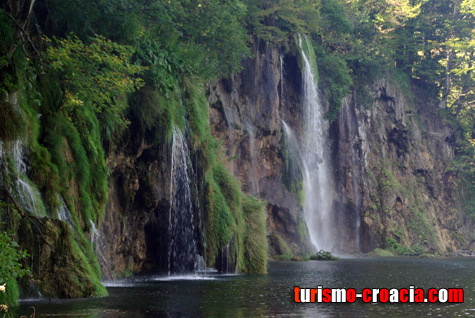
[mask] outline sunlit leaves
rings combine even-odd
[[[276,44],[284,42],[289,36],[289,34],[302,33],[312,33],[316,34],[320,28],[320,7],[321,5],[319,0],[285,0],[271,1],[269,0],[261,1],[245,0],[248,7],[248,22],[254,33],[260,38],[271,44]]]
[[[2,285],[8,280],[12,278],[16,278],[21,277],[30,273],[29,269],[24,268],[20,263],[21,260],[28,256],[27,252],[19,249],[18,243],[14,240],[12,235],[5,232],[0,232],[0,285]]]
[[[70,36],[64,39],[57,40],[56,45],[49,48],[47,52],[51,68],[61,76],[66,93],[62,112],[69,117],[74,113],[75,108],[82,107],[91,107],[96,113],[106,115],[113,118],[114,123],[119,126],[127,124],[122,116],[126,103],[125,95],[132,92],[139,87],[143,85],[143,81],[137,76],[145,70],[142,66],[135,65],[130,62],[133,51],[132,47],[117,44],[97,35],[88,46],[75,36]]]

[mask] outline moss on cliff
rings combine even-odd
[[[232,242],[232,248],[227,256],[236,266],[239,271],[250,273],[265,273],[267,264],[267,242],[265,232],[265,211],[262,204],[257,200],[242,193],[240,184],[237,180],[224,166],[225,159],[221,147],[211,134],[208,111],[209,105],[202,84],[196,78],[193,84],[191,80],[184,80],[184,97],[188,121],[192,138],[191,142],[194,150],[198,155],[198,160],[204,175],[204,187],[205,191],[204,202],[205,217],[204,215],[205,247],[205,259],[208,266],[215,266],[216,259],[221,251]]]
[[[31,264],[33,277],[38,283],[38,287],[46,297],[77,297],[105,295],[107,290],[99,283],[102,275],[92,246],[85,234],[88,230],[90,219],[95,222],[103,216],[108,190],[108,174],[98,121],[96,115],[82,111],[81,118],[74,119],[65,117],[60,110],[63,105],[63,96],[58,78],[51,74],[41,74],[40,66],[26,57],[21,50],[17,49],[10,64],[1,64],[0,68],[5,77],[0,88],[2,128],[6,127],[1,136],[2,144],[0,190],[4,193],[13,193],[5,199],[11,204],[25,210],[20,214],[17,210],[10,210],[8,215],[0,215],[0,221],[7,221],[8,229],[18,233],[21,246],[30,252],[32,258],[25,263]],[[62,204],[61,196],[71,211],[71,225],[52,218],[58,218],[58,211]],[[31,189],[28,195],[22,194],[17,185],[20,179],[24,187]],[[30,207],[26,210],[18,198],[26,195],[25,200],[30,200]],[[14,144],[19,146],[19,153],[14,153]],[[41,220],[31,216],[26,217],[25,213],[41,217]],[[29,285],[28,281],[22,281],[23,285]],[[26,166],[21,169],[18,164]]]

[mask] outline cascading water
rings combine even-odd
[[[10,152],[16,171],[15,187],[17,199],[22,207],[30,214],[38,216],[46,216],[46,211],[39,191],[34,184],[31,183],[26,176],[28,167],[24,159],[24,147],[21,140],[17,140],[11,145]]]
[[[28,168],[28,164],[24,161],[26,147],[21,139],[18,139],[12,142],[0,142],[0,157],[6,156],[8,155],[11,159],[14,167],[15,178],[14,183],[10,185],[13,195],[18,203],[27,213],[41,217],[46,215],[46,210],[42,200],[40,192],[36,186],[27,178]],[[14,107],[15,111],[21,113],[21,109],[18,100],[18,94],[16,93],[7,94],[6,100]]]
[[[304,213],[312,244],[317,250],[321,249],[331,251],[335,246],[335,239],[333,219],[331,208],[333,200],[333,183],[329,157],[329,143],[324,120],[323,119],[323,111],[317,85],[315,79],[315,71],[303,46],[302,38],[299,34],[298,38],[303,62],[303,91],[304,121],[303,131],[300,144],[300,152],[305,191],[305,198]],[[305,36],[305,46],[308,48],[312,47]]]
[[[90,233],[91,231],[91,243],[95,249],[96,255],[99,262],[100,263],[103,270],[107,270],[107,268],[108,268],[106,259],[104,255],[104,251],[106,247],[102,237],[102,233],[97,228],[95,224],[92,220],[89,220],[89,221],[91,228]]]
[[[280,63],[280,104],[283,105],[284,101],[284,63],[282,54],[279,55]]]
[[[61,206],[59,208],[57,212],[58,216],[58,220],[59,219],[71,225],[72,224],[71,215],[69,210],[65,202],[64,201],[63,197],[59,196],[61,202]]]
[[[174,126],[173,134],[170,187],[170,202],[168,232],[168,274],[194,272],[203,269],[203,258],[199,255],[197,217],[195,214],[198,208],[193,196],[197,193],[196,184],[196,177],[193,169],[187,144],[185,139],[180,129]]]

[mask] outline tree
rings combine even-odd
[[[276,1],[266,0],[262,1],[246,0],[246,4],[248,8],[247,22],[251,32],[268,43],[275,45],[286,42],[290,34],[303,33],[315,34],[319,32],[320,14],[320,10],[321,4],[319,0],[280,0]]]
[[[103,124],[110,126],[112,132],[114,128],[126,125],[127,123],[123,116],[124,111],[127,105],[125,95],[142,86],[144,82],[137,76],[145,70],[142,66],[133,65],[130,61],[133,51],[132,47],[117,44],[100,36],[96,36],[89,45],[84,44],[80,39],[74,36],[55,41],[57,45],[49,48],[47,52],[51,69],[58,73],[65,90],[65,100],[60,111],[74,122],[79,121],[77,109],[85,107],[90,109],[99,116]]]

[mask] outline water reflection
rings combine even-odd
[[[271,263],[269,267],[269,275],[261,276],[248,275],[224,276],[210,273],[199,279],[195,277],[183,277],[171,280],[163,280],[159,277],[149,277],[131,280],[125,280],[107,283],[110,296],[104,298],[58,301],[41,301],[37,300],[23,301],[17,315],[27,315],[32,311],[27,308],[33,304],[37,311],[37,317],[96,317],[100,318],[123,317],[326,317],[414,317],[429,316],[440,317],[473,316],[475,312],[475,259],[428,259],[392,258],[390,259],[345,259],[340,261],[322,262],[281,262]],[[423,289],[461,287],[465,289],[465,302],[461,304],[366,304],[358,301],[353,304],[297,304],[293,302],[293,286],[313,288],[319,285],[326,287],[363,289],[380,287],[395,288],[408,287],[412,285]]]

